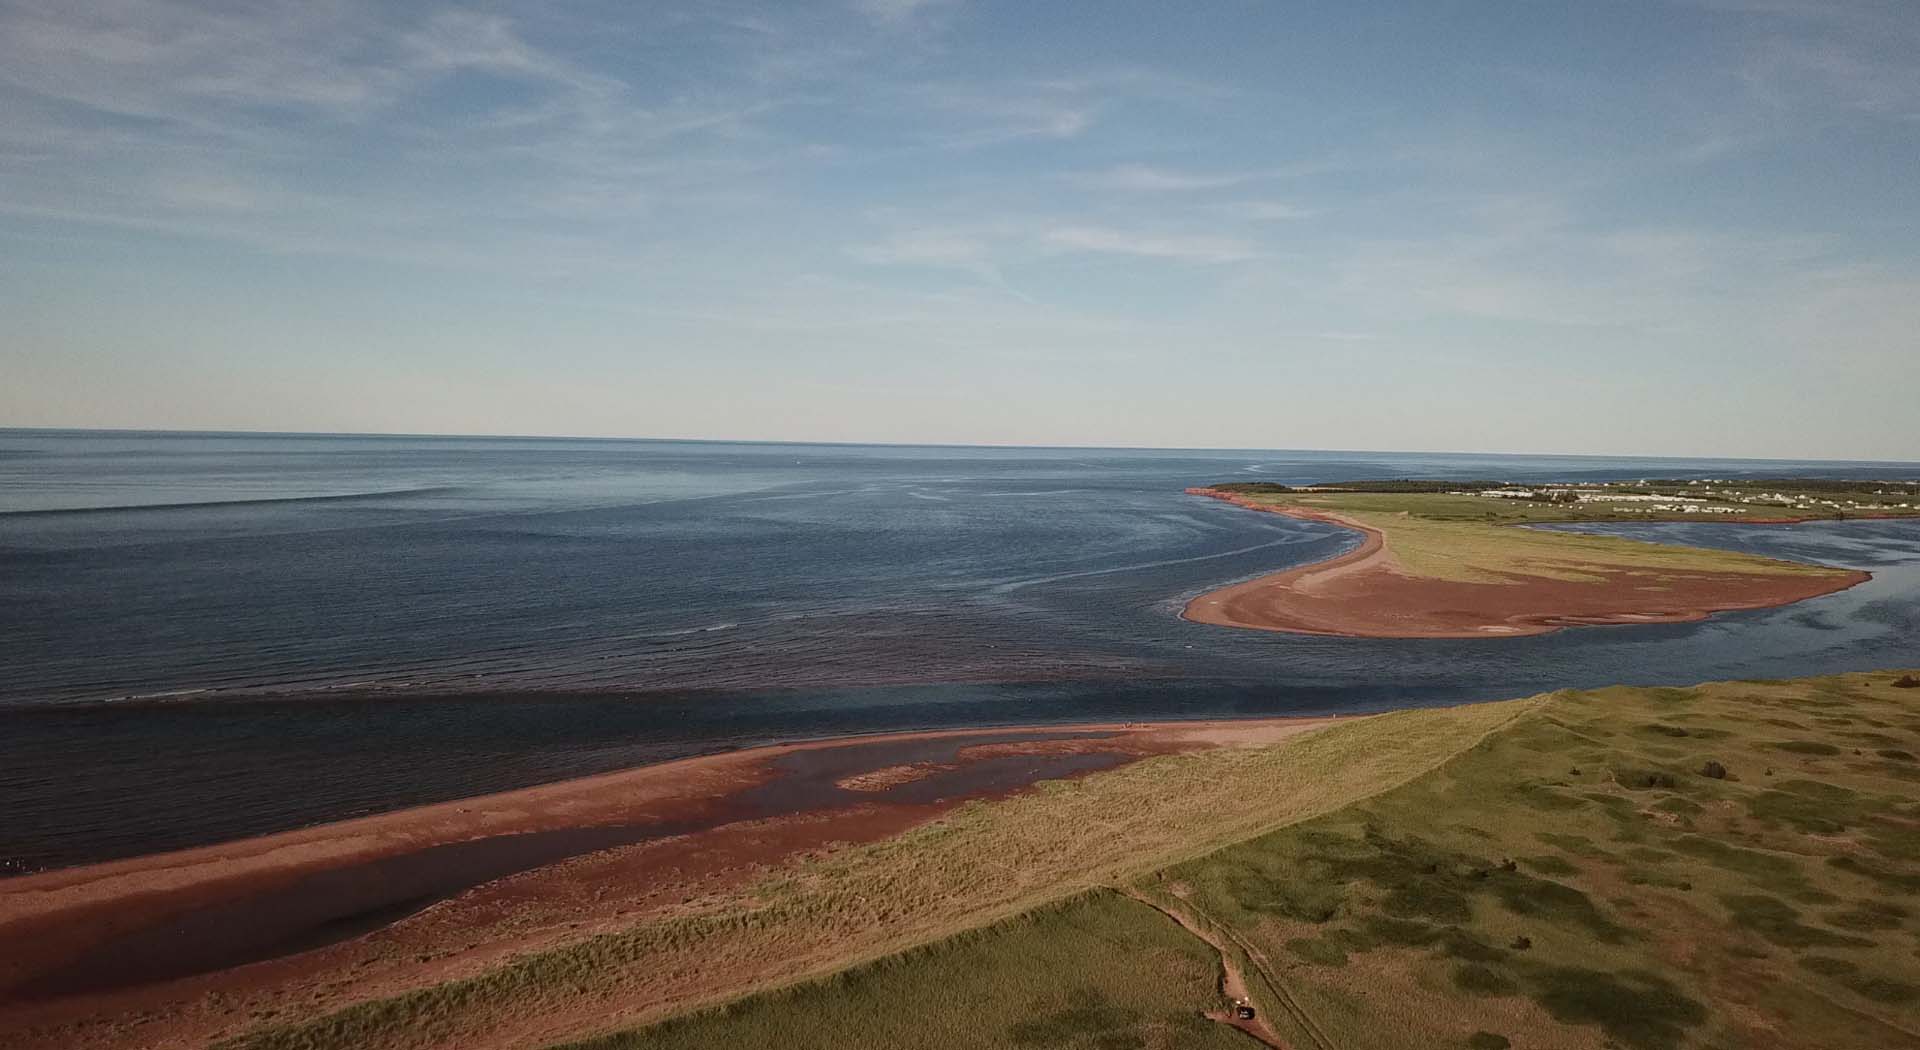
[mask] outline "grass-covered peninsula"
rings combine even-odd
[[[1580,625],[1696,620],[1715,612],[1777,606],[1843,589],[1869,578],[1866,573],[1733,552],[1518,526],[1627,521],[1796,521],[1843,514],[1796,510],[1819,500],[1871,506],[1855,514],[1920,514],[1902,501],[1908,494],[1766,491],[1766,502],[1739,502],[1689,484],[1674,491],[1638,484],[1522,488],[1481,483],[1399,481],[1296,488],[1262,483],[1224,484],[1190,491],[1248,508],[1341,525],[1362,533],[1362,546],[1333,560],[1288,570],[1205,593],[1187,604],[1188,618],[1224,626],[1357,636],[1465,638],[1533,634]]]

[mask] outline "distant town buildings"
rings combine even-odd
[[[1920,509],[1920,503],[1828,498],[1804,492],[1761,492],[1732,488],[1714,488],[1729,483],[1718,479],[1697,479],[1684,482],[1689,491],[1699,495],[1623,490],[1648,488],[1649,481],[1523,488],[1507,487],[1451,493],[1455,495],[1500,499],[1602,505],[1611,512],[1623,514],[1682,514],[1737,515],[1759,508],[1842,513]],[[1881,496],[1889,494],[1885,488],[1875,488],[1871,494]]]

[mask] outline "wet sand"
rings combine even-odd
[[[9,1046],[74,1046],[78,1033],[146,1014],[137,1040],[110,1045],[194,1045],[236,1022],[208,1005],[210,991],[234,997],[316,995],[333,1005],[445,979],[441,972],[572,936],[581,925],[617,923],[627,904],[644,910],[655,886],[724,885],[800,853],[894,835],[968,800],[1007,796],[1042,780],[1080,776],[1150,756],[1211,747],[1263,745],[1327,722],[1324,718],[1238,722],[1085,725],[1006,730],[961,730],[816,741],[714,755],[221,844],[0,881],[0,1030]]]
[[[1717,612],[1775,607],[1846,589],[1872,578],[1869,573],[1854,571],[1821,576],[1630,570],[1584,565],[1581,572],[1603,578],[1597,582],[1575,582],[1528,575],[1493,584],[1411,576],[1396,562],[1380,530],[1346,516],[1307,508],[1270,506],[1202,488],[1191,493],[1212,496],[1245,508],[1342,526],[1363,534],[1360,547],[1329,560],[1290,569],[1208,592],[1190,600],[1181,613],[1186,619],[1211,625],[1340,637],[1457,639],[1541,635],[1570,627],[1700,621]]]

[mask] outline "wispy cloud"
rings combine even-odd
[[[1269,333],[1268,338],[1278,340],[1313,340],[1333,342],[1362,343],[1377,342],[1382,338],[1380,334],[1372,332],[1355,330],[1312,330],[1310,331],[1285,331]]]
[[[853,245],[847,250],[850,256],[860,262],[877,266],[901,266],[950,271],[963,274],[982,284],[1001,290],[1025,302],[1033,302],[1032,298],[1012,285],[995,259],[996,241],[1004,241],[1007,231],[1002,229],[997,236],[991,231],[921,228],[900,231],[880,240]]]
[[[1254,258],[1258,253],[1250,243],[1230,237],[1175,235],[1133,232],[1101,227],[1064,227],[1048,231],[1043,239],[1046,245],[1059,251],[1095,253],[1210,264],[1233,263]]]
[[[982,238],[946,231],[914,231],[899,234],[885,240],[855,245],[849,250],[853,256],[863,262],[884,265],[906,264],[971,268],[984,263],[989,257],[988,243]]]
[[[1171,170],[1136,164],[1128,164],[1098,172],[1079,175],[1073,179],[1077,184],[1095,189],[1135,192],[1162,192],[1225,188],[1242,184],[1263,177],[1261,173],[1208,173]]]
[[[613,92],[620,84],[615,79],[593,73],[527,43],[517,31],[512,20],[504,16],[460,11],[444,11],[429,18],[423,26],[404,37],[410,66],[426,74],[444,74],[468,69],[552,81],[595,94]]]
[[[1165,193],[1221,189],[1324,172],[1337,166],[1331,162],[1314,161],[1239,171],[1196,171],[1164,168],[1141,164],[1125,164],[1098,171],[1076,173],[1070,176],[1071,182],[1089,189],[1134,193]]]
[[[1027,85],[1000,86],[969,83],[937,83],[922,86],[909,97],[930,112],[946,119],[944,124],[926,132],[926,140],[943,148],[972,149],[1031,140],[1066,140],[1079,137],[1093,126],[1102,104],[1099,99],[1081,91],[1033,90]]]
[[[1908,0],[1677,0],[1685,5],[1725,15],[1728,28],[1746,43],[1737,72],[1756,97],[1774,106],[1849,111],[1908,119],[1920,114],[1920,71],[1911,58],[1920,47],[1920,20]]]
[[[956,0],[851,0],[854,9],[870,18],[888,25],[896,25],[953,5]]]
[[[173,120],[188,124],[206,124],[206,107],[269,107],[351,116],[390,100],[410,76],[397,62],[392,44],[398,27],[375,9],[348,4],[261,3],[227,10],[175,0],[110,0],[86,5],[27,1],[8,6],[5,31],[0,34],[0,80],[35,94],[106,113]]]
[[[363,0],[245,5],[242,9],[177,0],[72,5],[26,1],[0,7],[0,212],[152,231],[175,231],[294,252],[333,244],[349,254],[418,259],[476,259],[510,236],[537,250],[578,250],[577,235],[555,237],[540,224],[556,217],[591,215],[610,233],[673,202],[683,206],[749,198],[753,181],[793,161],[806,147],[754,134],[754,123],[781,105],[806,102],[799,91],[770,100],[753,87],[644,96],[616,72],[592,67],[565,49],[570,35],[593,30],[531,9],[443,10],[423,16]]]
[[[1391,68],[1337,60],[1367,29],[1339,5],[1298,20],[1264,7],[1241,24],[1199,19],[1178,27],[1206,46],[1167,47],[1165,21],[1128,9],[1103,10],[1098,34],[1048,9],[935,0],[673,0],[644,4],[550,5],[531,0],[0,0],[0,276],[69,274],[74,302],[140,266],[200,297],[194,322],[219,331],[235,260],[273,254],[260,279],[419,282],[425,300],[464,286],[524,290],[557,305],[527,330],[561,346],[565,327],[596,310],[622,318],[607,345],[683,366],[691,382],[721,382],[718,347],[736,336],[742,362],[807,339],[808,358],[900,363],[928,346],[963,355],[1079,353],[1069,383],[1124,353],[1155,361],[1171,325],[1208,325],[1219,353],[1206,392],[1321,341],[1351,343],[1347,357],[1429,354],[1434,376],[1583,351],[1681,355],[1729,330],[1791,362],[1811,349],[1909,362],[1918,258],[1898,234],[1913,220],[1902,180],[1920,113],[1920,25],[1911,0],[1681,0],[1649,19],[1584,19],[1552,4],[1483,27],[1433,23],[1434,46]],[[0,279],[0,306],[35,308]]]
[[[1318,214],[1320,210],[1280,201],[1259,200],[1234,203],[1230,209],[1236,214],[1253,221],[1266,222],[1286,221],[1309,218]]]
[[[1859,40],[1775,37],[1754,46],[1742,73],[1757,95],[1778,106],[1816,105],[1902,118],[1920,114],[1920,67],[1913,64],[1911,47],[1920,48],[1920,34],[1909,34],[1901,47],[1890,53],[1879,47],[1869,47]]]

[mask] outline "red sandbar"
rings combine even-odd
[[[0,880],[0,1041],[10,1048],[199,1046],[254,1024],[221,1002],[269,1003],[309,1014],[478,972],[513,954],[631,925],[636,916],[671,905],[659,892],[716,891],[794,856],[895,835],[969,800],[1009,795],[1043,779],[1071,777],[1159,754],[1269,743],[1331,721],[1325,718],[954,730],[834,739],[729,752],[182,851]]]
[[[1582,573],[1603,578],[1595,583],[1516,575],[1496,584],[1412,576],[1396,563],[1381,531],[1354,519],[1310,508],[1267,505],[1211,489],[1189,489],[1188,493],[1220,499],[1248,509],[1331,523],[1363,533],[1361,546],[1332,559],[1279,572],[1201,594],[1184,606],[1184,618],[1212,625],[1331,636],[1387,638],[1482,638],[1545,634],[1568,627],[1698,621],[1716,612],[1775,607],[1843,590],[1872,578],[1868,572],[1835,570],[1823,576],[1664,570],[1657,573],[1583,565]]]

